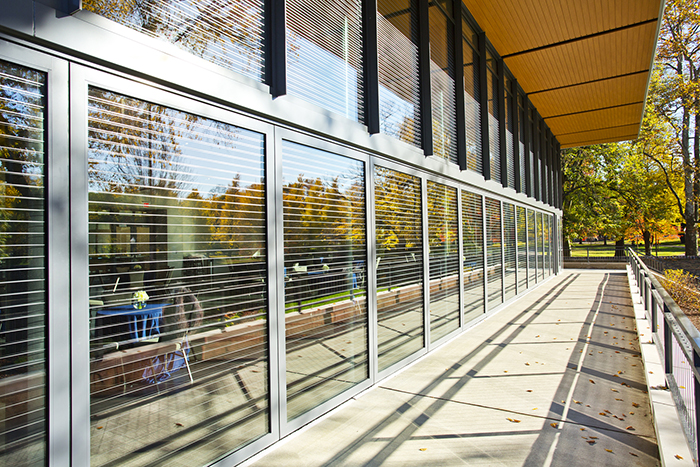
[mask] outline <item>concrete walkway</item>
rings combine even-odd
[[[567,270],[489,319],[470,330],[306,428],[284,440],[253,460],[255,466],[389,466],[412,465],[435,466],[470,465],[505,466],[659,466],[657,445],[650,410],[627,277],[624,271]]]

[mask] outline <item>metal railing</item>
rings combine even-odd
[[[638,255],[630,249],[628,254],[630,263],[646,315],[651,327],[653,340],[662,359],[668,388],[671,392],[680,416],[689,445],[694,453],[695,463],[697,465],[700,428],[700,407],[697,400],[700,396],[700,333],[685,314],[658,281],[652,272]]]
[[[617,250],[614,245],[605,246],[601,245],[579,245],[569,251],[569,255],[564,254],[564,261],[569,262],[628,262],[627,247]],[[585,249],[585,255],[583,254]]]

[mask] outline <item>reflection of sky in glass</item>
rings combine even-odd
[[[288,48],[287,52],[288,62],[287,72],[289,93],[326,109],[343,115],[355,121],[361,120],[358,108],[358,92],[360,84],[358,80],[358,73],[352,66],[339,57],[304,38],[288,31]]]
[[[331,185],[336,178],[340,193],[347,193],[354,184],[361,184],[363,179],[363,164],[359,161],[288,141],[283,141],[284,162],[283,167],[283,182],[284,186],[296,182],[300,175],[306,180],[320,179],[327,185]]]

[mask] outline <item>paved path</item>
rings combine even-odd
[[[404,371],[383,382],[257,458],[254,466],[399,466],[406,465],[437,466],[468,465],[507,466],[659,466],[657,445],[654,433],[626,275],[621,271],[567,270],[491,318],[449,342]]]

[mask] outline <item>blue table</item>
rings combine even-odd
[[[101,309],[97,310],[97,314],[103,316],[123,316],[128,320],[130,335],[131,339],[140,340],[156,337],[160,334],[160,321],[162,317],[164,307],[168,305],[167,303],[147,303],[143,309],[135,309],[132,305],[126,305]]]

